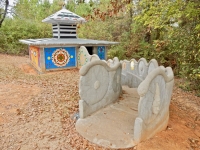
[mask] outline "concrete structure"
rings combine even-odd
[[[81,67],[80,71],[79,71],[81,76],[80,78],[79,87],[79,91],[81,99],[79,102],[79,110],[80,118],[84,118],[88,116],[107,105],[116,101],[121,93],[121,64],[118,59],[119,58],[114,58],[114,63],[112,67],[109,67],[106,62],[103,61],[99,59],[99,60],[96,59],[92,60]]]
[[[172,94],[173,87],[174,81],[174,76],[171,67],[164,68],[163,66],[158,66],[157,60],[153,59],[148,63],[143,57],[138,62],[134,60],[128,61],[122,61],[122,85],[126,85],[132,88],[137,88],[138,93],[140,97],[138,108],[138,115],[135,121],[134,128],[134,134],[133,139],[135,143],[139,143],[139,142],[149,138],[156,134],[158,132],[165,129],[167,127],[169,116],[169,106]]]
[[[95,54],[91,55],[89,54],[87,49],[83,46],[81,46],[78,53],[78,66],[81,67],[87,63],[95,60],[100,60],[100,57],[99,59],[98,55]]]
[[[130,87],[131,88],[137,88],[140,84],[146,77],[151,71],[158,67],[158,64],[156,60],[154,59],[152,59],[149,63],[149,65],[146,60],[147,59],[141,58],[138,62],[134,59],[132,59],[129,61],[126,60],[122,61],[121,60],[122,66],[122,85],[126,85]]]
[[[148,64],[146,59],[142,58],[138,61],[133,59],[130,61],[125,60],[121,61],[122,69],[118,69],[121,74],[121,82],[118,81],[119,73],[116,72],[117,77],[112,75],[107,74],[109,66],[113,67],[112,71],[116,70],[117,58],[113,59],[115,61],[109,60],[106,67],[105,61],[97,60],[91,61],[81,68],[80,72],[81,76],[80,81],[80,93],[81,99],[79,103],[80,117],[76,123],[76,129],[83,137],[96,144],[110,148],[127,148],[135,146],[140,142],[152,137],[159,132],[166,129],[169,117],[169,106],[171,98],[174,81],[174,77],[172,69],[170,67],[164,68],[163,66],[159,66],[156,60],[152,59]],[[118,100],[121,90],[120,90],[123,84],[124,93],[120,101]],[[118,89],[116,94],[114,93],[114,89]],[[105,93],[107,100],[104,100],[104,93]],[[96,72],[93,70],[100,70],[100,72]],[[87,79],[83,76],[88,75]],[[89,105],[91,108],[87,109]],[[102,79],[99,78],[103,75]]]
[[[85,39],[79,39],[76,32],[78,23],[82,23],[86,22],[85,19],[68,10],[64,8],[52,15],[44,19],[43,22],[52,23],[52,34],[53,38],[33,39],[29,39],[21,40],[19,41],[23,43],[29,45],[29,54],[32,65],[40,72],[44,72],[54,70],[61,70],[65,69],[74,68],[78,66],[79,56],[78,58],[80,46],[86,46],[87,50],[90,55],[94,54],[98,55],[100,59],[107,59],[107,48],[111,45],[118,44],[117,42],[101,41],[97,40]]]

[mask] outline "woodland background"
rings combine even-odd
[[[200,0],[133,0],[91,0],[87,2],[83,0],[68,0],[66,8],[75,13],[87,19],[88,23],[78,25],[78,37],[91,39],[115,41],[120,42],[120,44],[115,46],[110,47],[109,58],[118,57],[121,59],[128,59],[135,58],[136,60],[142,57],[146,58],[148,60],[154,58],[162,65],[172,67],[176,76],[182,78],[184,82],[180,83],[180,87],[185,90],[194,90],[199,97],[200,95]],[[50,2],[47,0],[18,0],[11,6],[9,6],[9,0],[0,0],[0,53],[19,55],[28,55],[27,46],[19,43],[19,39],[40,38],[45,38],[52,37],[52,33],[51,24],[42,23],[43,19],[61,9],[64,2],[61,0],[54,0]],[[8,6],[6,10],[6,5]]]

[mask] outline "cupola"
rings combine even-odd
[[[50,23],[52,24],[52,28],[53,38],[63,39],[64,38],[77,38],[77,31],[76,33],[77,25],[78,23],[82,23],[86,22],[85,19],[78,15],[64,8],[66,7],[64,5],[63,8],[59,11],[51,15],[43,20],[41,21],[44,22]]]

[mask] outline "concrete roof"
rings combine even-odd
[[[18,40],[22,43],[30,45],[43,46],[97,46],[97,45],[101,46],[105,46],[119,44],[118,42],[105,41],[99,40],[83,39],[78,39],[80,38],[74,39],[76,38],[70,39],[72,38],[66,39],[49,38],[44,38],[42,39],[32,39]]]
[[[44,22],[55,24],[73,24],[82,23],[86,22],[86,20],[80,16],[64,8],[59,11],[51,15],[43,20],[41,21]]]

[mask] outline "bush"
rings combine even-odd
[[[43,38],[52,36],[51,26],[47,24],[42,23],[44,24],[34,22],[26,21],[19,19],[6,19],[4,22],[0,32],[1,32],[0,41],[1,46],[0,51],[1,53],[12,54],[22,55],[27,54],[27,45],[25,45],[19,42],[20,39]]]

